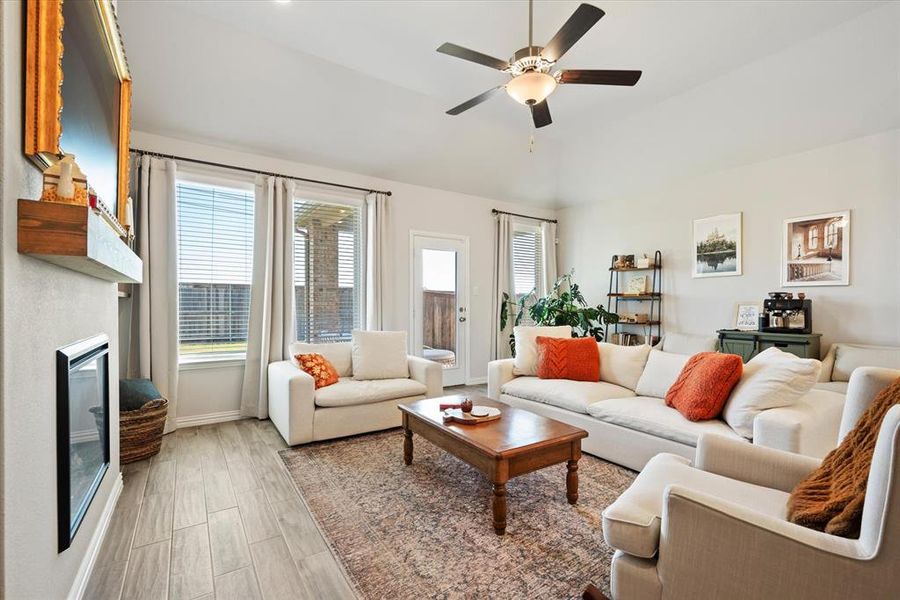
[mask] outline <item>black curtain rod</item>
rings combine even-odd
[[[557,219],[549,219],[537,217],[516,213],[498,210],[499,209],[492,209],[492,214],[506,214],[512,216],[520,217],[535,220],[553,223],[558,223]]]
[[[134,148],[129,148],[130,152],[134,152],[139,154],[189,162],[210,166],[236,170],[251,173],[286,178],[310,183],[319,184],[365,192],[370,193],[382,193],[388,196],[392,195],[391,191],[384,191],[342,184],[319,180],[272,172],[203,160],[150,151]]]

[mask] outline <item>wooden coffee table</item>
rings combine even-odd
[[[578,482],[577,463],[581,456],[581,440],[589,435],[582,429],[526,411],[495,402],[484,396],[468,395],[475,405],[492,406],[502,410],[502,416],[498,420],[472,425],[443,422],[439,404],[462,401],[463,396],[451,396],[416,401],[397,405],[403,414],[404,444],[404,463],[410,466],[413,455],[413,432],[483,472],[492,481],[493,497],[493,528],[498,535],[505,534],[507,509],[506,484],[511,478],[556,464],[567,462],[566,495],[569,504],[576,504],[578,497]]]

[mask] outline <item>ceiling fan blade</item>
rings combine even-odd
[[[636,84],[642,75],[642,71],[636,70],[585,70],[573,69],[575,70],[561,70],[559,78],[560,83],[572,84],[615,85],[624,86],[632,86]]]
[[[446,114],[453,115],[457,115],[487,100],[499,90],[505,86],[500,85],[481,94],[446,111]]]
[[[539,103],[530,105],[535,128],[540,128],[548,125],[552,123],[552,121],[548,105],[546,100]]]
[[[556,62],[595,24],[605,15],[604,11],[589,4],[581,4],[540,53],[542,57],[551,62]]]
[[[450,43],[443,43],[436,51],[465,60],[503,71],[509,67],[509,63],[482,53],[468,49],[458,45]]]

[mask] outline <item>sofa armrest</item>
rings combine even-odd
[[[491,361],[488,365],[488,396],[494,400],[499,400],[500,392],[500,388],[506,383],[514,379],[513,368],[516,360],[511,358]]]
[[[408,355],[408,366],[410,378],[425,385],[427,389],[426,397],[431,398],[443,396],[443,371],[442,367],[439,363],[415,356]]]
[[[313,378],[290,361],[281,361],[268,364],[268,397],[269,417],[276,428],[288,444],[292,445],[310,442],[313,438],[313,425],[315,382]]]
[[[793,405],[765,410],[755,417],[753,428],[753,443],[758,445],[820,458],[836,447],[844,402],[844,396],[838,393],[817,389],[813,389]]]
[[[868,409],[874,399],[883,389],[887,387],[900,376],[900,370],[875,367],[859,367],[852,372],[848,386],[845,406],[840,425],[839,440],[841,440],[853,429],[860,418]]]
[[[822,463],[819,459],[756,445],[713,434],[701,434],[697,446],[695,464],[698,469],[729,478],[761,486],[789,492],[802,480],[818,467]]]

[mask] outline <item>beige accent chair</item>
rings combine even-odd
[[[833,343],[826,355],[822,360],[822,367],[816,388],[846,394],[851,374],[857,367],[878,367],[892,369],[900,369],[900,347],[879,346],[843,343]]]
[[[338,383],[316,390],[313,378],[290,360],[271,363],[268,367],[268,406],[270,419],[287,443],[293,445],[371,432],[400,426],[402,422],[401,414],[397,407],[397,403],[443,396],[443,372],[440,364],[415,356],[407,356],[409,377],[371,380],[353,379],[351,343],[347,342],[320,344],[309,344],[294,342],[290,347],[291,355],[314,352],[321,354],[332,363],[341,378]]]
[[[733,600],[788,598],[802,600],[897,598],[900,583],[900,405],[887,412],[879,434],[870,471],[859,539],[841,538],[796,525],[786,520],[788,493],[821,463],[818,459],[744,443],[713,435],[701,435],[694,467],[683,457],[662,453],[651,460],[626,492],[603,512],[603,531],[606,542],[616,550],[611,566],[611,591],[614,600],[729,598]],[[839,442],[853,427],[878,393],[900,376],[900,371],[878,368],[858,368],[851,377],[840,429]]]

